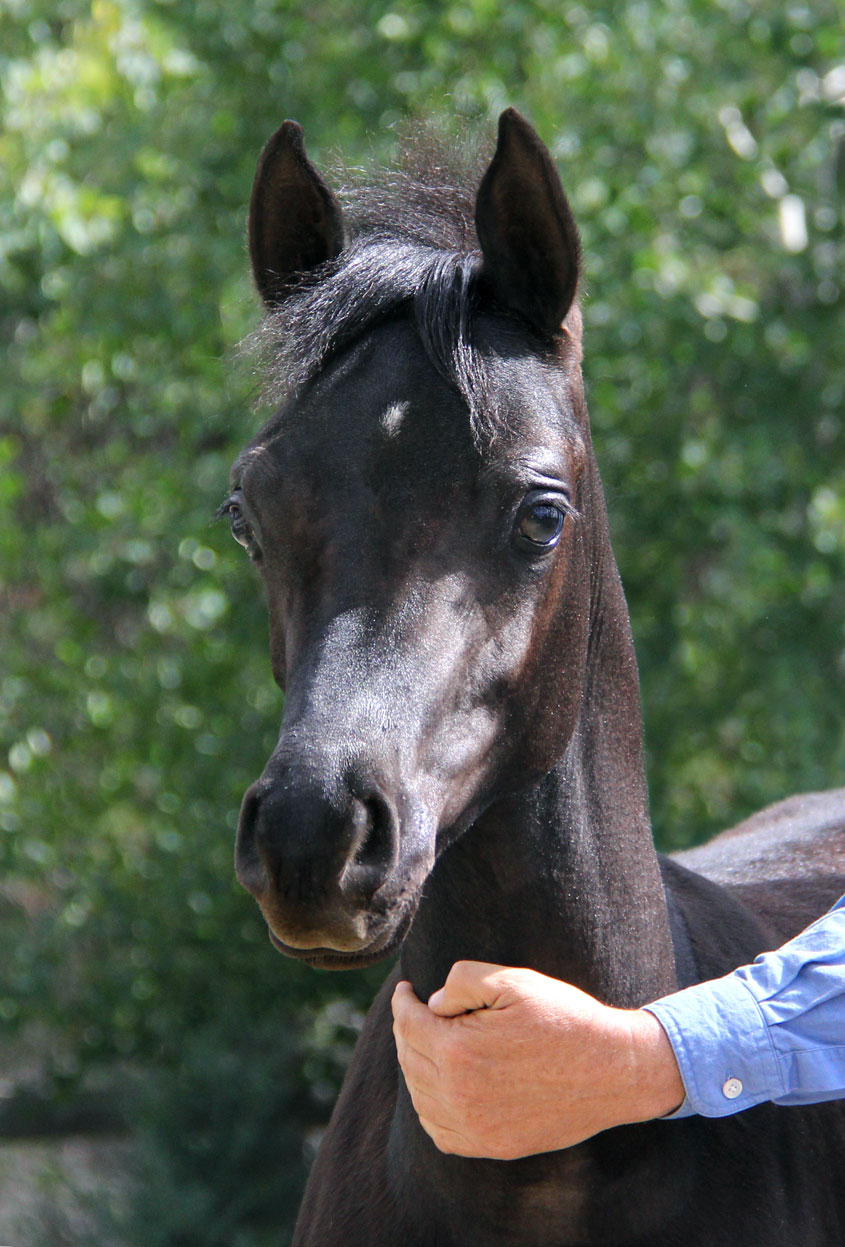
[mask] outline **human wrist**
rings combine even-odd
[[[625,1112],[625,1122],[643,1121],[666,1116],[678,1109],[685,1099],[685,1088],[674,1052],[666,1032],[657,1018],[646,1010],[625,1010],[623,1027],[630,1054],[625,1087],[620,1110]]]

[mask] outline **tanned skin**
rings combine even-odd
[[[680,1106],[685,1094],[680,1072],[667,1036],[655,1016],[646,1011],[611,1008],[571,985],[532,971],[463,960],[454,965],[444,985],[423,1005],[407,981],[399,982],[393,996],[394,1033],[400,1065],[421,1125],[442,1153],[507,1160],[572,1146],[608,1128],[664,1116]]]

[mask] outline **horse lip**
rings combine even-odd
[[[354,961],[361,955],[367,953],[371,946],[367,943],[356,949],[340,949],[326,945],[322,946],[304,947],[289,944],[278,937],[268,925],[268,933],[272,944],[279,951],[293,958],[307,961],[318,960],[329,958],[347,961]]]
[[[285,955],[319,968],[334,969],[361,967],[375,963],[391,955],[403,942],[414,919],[419,901],[419,895],[407,900],[400,913],[398,921],[389,925],[381,924],[377,936],[357,949],[340,949],[326,945],[307,947],[289,945],[277,935],[268,922],[268,934],[274,948]]]
[[[327,918],[322,924],[316,919],[297,930],[298,924],[284,921],[282,915],[272,907],[261,905],[273,941],[285,952],[293,956],[310,954],[323,951],[339,954],[355,954],[367,948],[372,941],[368,916],[365,912],[354,914],[343,914],[341,922]],[[276,934],[276,930],[285,930],[285,937]],[[320,941],[321,935],[326,942]]]
[[[318,945],[310,946],[291,944],[281,939],[268,924],[268,933],[272,944],[279,951],[289,956],[306,959],[314,957],[331,956],[354,957],[368,948],[368,943],[356,948],[339,948],[328,945]]]
[[[317,968],[328,969],[343,969],[367,966],[387,957],[404,938],[405,930],[397,933],[383,945],[377,940],[359,950],[351,951],[343,951],[329,947],[317,947],[306,949],[296,948],[286,944],[268,927],[268,933],[273,947],[285,955]]]

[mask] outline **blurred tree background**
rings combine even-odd
[[[263,611],[253,578],[224,528],[210,526],[234,453],[259,423],[232,348],[260,315],[246,272],[244,215],[258,150],[285,115],[302,121],[315,159],[390,160],[399,122],[436,115],[477,132],[492,153],[495,115],[510,103],[527,112],[555,154],[583,232],[586,258],[586,371],[594,429],[641,660],[655,832],[664,848],[691,844],[787,793],[843,783],[845,771],[845,333],[842,321],[845,45],[839,0],[625,0],[612,4],[536,0],[101,0],[0,0],[0,328],[4,350],[0,410],[0,613],[0,1016],[6,1053],[31,1073],[44,1113],[104,1089],[131,1131],[133,1181],[118,1201],[92,1196],[98,1243],[120,1247],[263,1247],[285,1241],[305,1170],[365,1006],[381,973],[319,975],[272,953],[254,903],[234,884],[231,856],[239,799],[274,744],[282,701],[270,678]],[[34,1218],[28,1245],[76,1240]]]

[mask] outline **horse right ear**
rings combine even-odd
[[[530,124],[512,107],[500,115],[497,150],[479,186],[475,215],[477,232],[483,256],[481,275],[499,305],[520,315],[546,337],[560,332],[563,321],[576,296],[580,268],[580,246],[577,228],[550,154]]]
[[[302,127],[296,121],[286,120],[266,145],[260,156],[251,195],[249,214],[249,249],[254,279],[265,304],[271,307],[280,303],[293,289],[302,275],[337,256],[343,247],[343,228],[340,208],[333,194],[309,160],[304,148]]]

